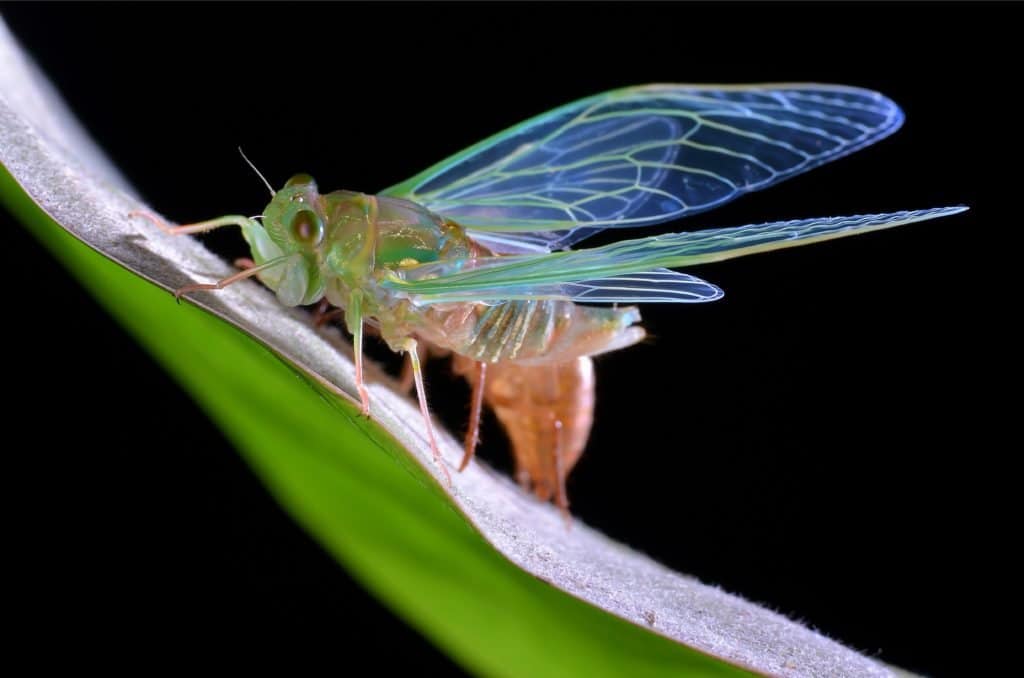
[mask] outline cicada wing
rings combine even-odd
[[[692,275],[660,268],[652,270],[619,275],[606,278],[561,284],[571,300],[579,302],[604,303],[703,303],[719,300],[725,293],[718,287]]]
[[[758,190],[873,143],[898,129],[904,117],[897,104],[876,92],[844,86],[808,84],[730,86],[648,85],[611,91],[574,102],[531,119],[468,148],[407,181],[386,190],[383,194],[410,199],[467,227],[474,236],[494,232],[503,233],[504,252],[564,248],[603,228],[647,226],[713,208],[749,191]]]
[[[549,233],[513,233],[491,232],[467,229],[467,234],[476,242],[496,254],[509,254],[546,253],[552,250],[552,240]]]
[[[490,298],[500,298],[502,288],[522,298],[532,293],[549,294],[553,285],[612,279],[657,268],[672,268],[690,266],[863,233],[955,214],[968,209],[962,206],[880,214],[797,220],[651,236],[646,238],[622,241],[596,248],[543,254],[488,257],[465,261],[439,261],[404,270],[402,276],[382,283],[391,288],[403,291],[421,303],[456,300],[472,300],[486,294]]]
[[[489,289],[479,288],[424,295],[413,295],[412,300],[418,304],[461,302],[500,302],[518,300],[560,299],[584,303],[701,303],[714,301],[724,297],[724,292],[716,286],[694,276],[666,269],[653,270],[573,282],[542,284],[526,284],[519,286],[496,286]]]

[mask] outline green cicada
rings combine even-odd
[[[364,324],[372,325],[394,351],[406,352],[436,460],[444,471],[428,415],[418,348],[427,345],[455,355],[457,368],[473,383],[473,409],[463,467],[473,455],[481,403],[492,405],[512,438],[520,479],[541,497],[568,506],[563,482],[585,446],[592,419],[594,384],[591,356],[629,346],[645,337],[635,303],[699,303],[717,300],[724,294],[717,286],[673,269],[892,227],[961,212],[965,206],[857,216],[807,219],[658,235],[587,249],[569,249],[597,231],[646,226],[702,212],[869,145],[897,130],[904,119],[900,107],[878,93],[844,86],[791,84],[738,86],[649,85],[616,90],[568,104],[491,137],[404,182],[375,195],[341,190],[322,194],[310,176],[298,174],[277,191],[259,219],[229,216],[167,230],[182,235],[237,224],[251,248],[253,266],[217,283],[185,287],[176,294],[219,288],[255,274],[288,306],[326,301],[342,310],[354,344],[362,411],[370,413],[362,362]]]

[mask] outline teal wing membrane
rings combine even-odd
[[[387,189],[383,194],[409,199],[466,227],[474,238],[498,253],[539,252],[565,248],[604,228],[648,226],[706,210],[862,148],[896,131],[904,120],[899,106],[879,93],[851,87],[811,84],[728,86],[648,85],[611,91],[571,103],[524,122],[475,145],[403,183]]]
[[[720,289],[698,278],[666,269],[702,264],[873,231],[956,214],[968,208],[956,206],[881,214],[797,220],[660,235],[623,241],[596,248],[535,254],[508,255],[456,261],[437,261],[404,270],[381,283],[418,304],[452,302],[555,298],[599,302],[691,302],[712,301],[723,296]]]

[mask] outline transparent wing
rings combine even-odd
[[[488,248],[495,253],[504,254],[547,253],[554,250],[566,248],[593,234],[603,230],[603,228],[578,228],[571,230],[503,233],[483,231],[466,227],[466,232],[472,239]]]
[[[509,298],[501,295],[503,290],[517,298],[529,297],[531,290],[541,295],[550,294],[552,286],[598,281],[605,286],[609,280],[662,267],[669,268],[695,265],[852,235],[955,214],[968,209],[962,206],[881,214],[798,220],[654,236],[618,242],[598,248],[533,255],[511,255],[459,261],[439,261],[404,270],[402,276],[383,282],[386,287],[408,293],[418,304],[465,300]]]
[[[612,91],[572,103],[522,123],[469,148],[383,193],[412,200],[465,226],[484,242],[493,233],[503,234],[496,242],[498,252],[539,251],[565,247],[603,228],[645,226],[707,210],[749,191],[758,190],[873,143],[898,129],[904,117],[897,105],[877,92],[842,86],[807,84],[727,86],[649,85]]]
[[[724,293],[720,288],[697,277],[662,268],[649,271],[622,275],[601,279],[562,284],[570,299],[578,302],[624,303],[701,303],[714,301],[723,297]]]
[[[715,301],[723,297],[724,293],[720,288],[697,277],[666,269],[657,269],[648,271],[574,282],[545,284],[501,285],[488,289],[478,288],[453,291],[438,295],[414,296],[413,301],[421,304],[441,302],[489,302],[519,300],[561,299],[579,302],[600,303],[699,303]]]

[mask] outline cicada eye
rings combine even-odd
[[[285,188],[297,186],[312,186],[315,190],[316,183],[311,175],[304,173],[293,175],[286,183]]]
[[[296,212],[292,218],[291,225],[291,229],[293,237],[302,244],[314,246],[318,245],[322,239],[324,234],[323,222],[317,214],[311,210],[302,209]]]

